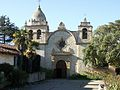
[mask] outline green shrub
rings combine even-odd
[[[72,74],[74,75],[70,76],[70,79],[74,79],[87,80],[99,80],[103,79],[104,76],[105,75],[100,72],[94,72],[96,71],[92,72],[87,72],[89,71],[85,72],[84,74]]]
[[[0,90],[4,90],[2,89],[10,83],[6,80],[4,73],[5,72],[0,72]]]
[[[24,71],[16,69],[15,69],[10,73],[9,78],[10,83],[11,81],[11,86],[17,86],[17,87],[25,85],[26,82],[28,77],[28,74]]]
[[[89,79],[94,80],[99,80],[103,79],[103,75],[100,75],[103,73],[93,72],[85,72],[85,74]]]
[[[105,70],[100,69],[102,70],[95,71],[95,70],[91,72],[87,72],[87,74],[88,74],[93,77],[94,75],[99,78],[103,80],[104,80],[107,90],[120,90],[120,75],[114,75],[108,70],[103,69]],[[92,75],[90,75],[90,74],[91,74]]]
[[[70,79],[75,80],[89,80],[89,77],[88,79],[87,75],[74,74],[70,76]]]
[[[4,82],[4,77],[2,73],[0,71],[0,84]]]
[[[14,69],[14,67],[12,65],[6,63],[0,64],[0,71],[5,73],[4,74],[5,83],[7,83],[7,85],[14,86],[19,86],[24,85],[28,77],[28,74],[25,72],[18,69]],[[2,81],[4,79],[2,78],[4,77],[0,75],[0,80],[3,85]]]
[[[2,73],[3,71],[6,78],[7,80],[9,78],[9,74],[13,71],[14,67],[11,65],[7,63],[2,63],[4,64],[0,64],[0,70]]]
[[[111,74],[108,75],[107,74],[105,78],[104,76],[104,80],[106,84],[107,90],[120,90],[120,76],[119,75],[115,76],[114,76]]]

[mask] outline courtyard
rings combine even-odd
[[[59,79],[54,79],[52,80],[47,80],[39,82],[34,84],[30,84],[30,85],[23,87],[25,88],[19,89],[22,90],[98,90],[99,84],[103,84],[103,81],[99,80],[73,80]]]

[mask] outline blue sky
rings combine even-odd
[[[90,21],[94,28],[94,30],[100,25],[104,24],[108,24],[107,23],[115,20],[120,19],[120,10],[119,12],[120,6],[120,0],[41,0],[40,4],[42,10],[46,16],[50,29],[50,31],[52,31],[56,30],[58,26],[61,21],[65,23],[67,29],[74,31],[77,30],[78,26],[79,25],[82,20],[83,22],[84,17],[87,17],[88,21]],[[0,3],[0,15],[7,15],[11,20],[11,22],[15,23],[15,25],[19,27],[23,26],[25,21],[31,18],[33,12],[34,12],[38,5],[38,0],[1,0]]]

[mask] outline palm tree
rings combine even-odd
[[[19,66],[18,64],[19,69],[22,69],[23,59],[24,52],[26,51],[27,47],[28,39],[27,38],[27,34],[26,30],[20,30],[16,32],[13,34],[14,40],[13,38],[13,42],[14,42],[17,49],[19,50],[20,54],[20,58],[18,62],[19,62]]]
[[[38,47],[39,45],[39,43],[31,40],[28,38],[28,34],[27,30],[19,30],[19,31],[14,33],[13,36],[14,37],[13,41],[15,44],[17,48],[20,52],[20,56],[21,58],[19,62],[21,64],[18,66],[21,70],[22,68],[24,58],[22,57],[26,56],[28,59],[32,59],[31,58],[35,53],[36,55],[35,50],[33,47]],[[32,66],[32,62],[30,60],[29,63],[30,67],[29,65],[30,69],[29,67],[30,71],[31,73],[32,68],[31,64]]]
[[[14,39],[13,40],[13,41],[15,44],[17,48],[20,52],[22,55],[23,53],[27,48],[28,41],[27,34],[26,30],[20,30],[16,32],[13,34]]]

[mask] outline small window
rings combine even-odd
[[[41,30],[37,30],[37,39],[40,39],[41,35]]]
[[[29,39],[33,39],[33,31],[31,30],[29,30]]]
[[[87,39],[87,29],[85,27],[82,31],[82,39]]]

